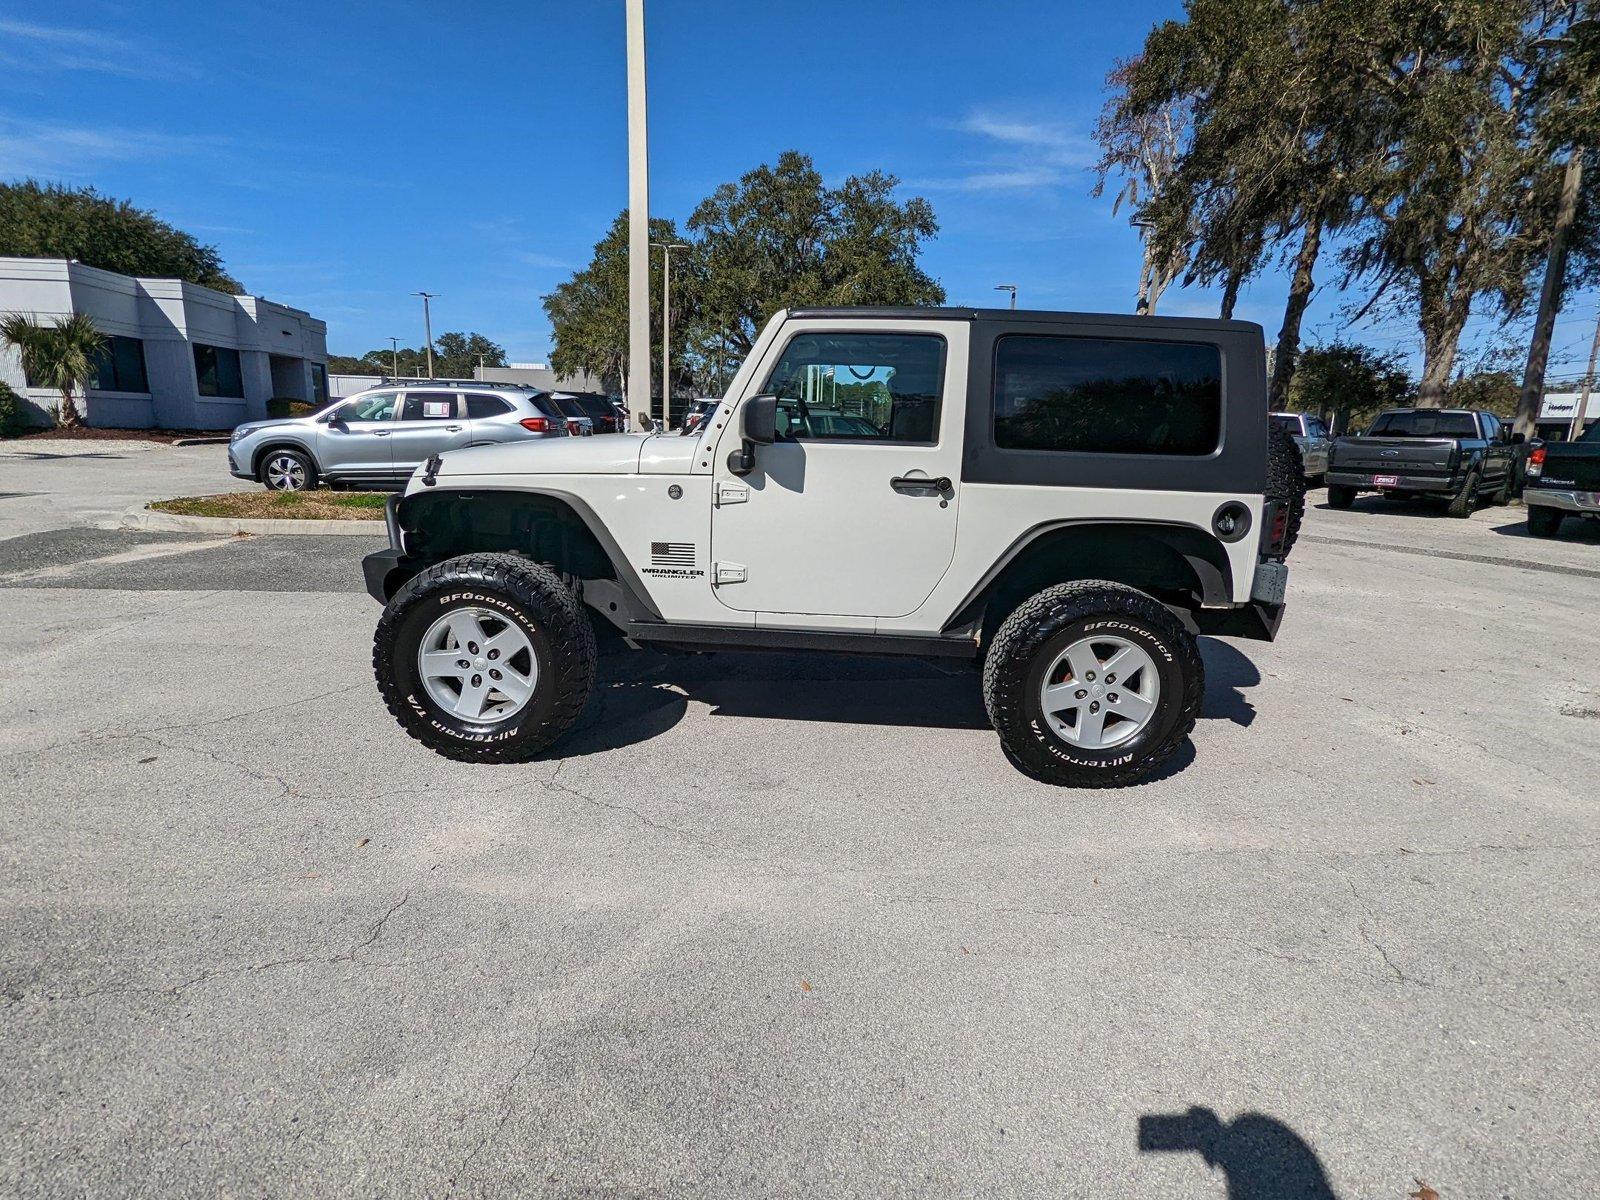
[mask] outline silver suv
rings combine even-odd
[[[458,380],[433,380],[382,385],[341,400],[310,416],[244,423],[235,429],[228,449],[230,470],[235,477],[258,480],[271,490],[296,491],[317,487],[318,482],[359,485],[400,485],[432,455],[465,447],[571,435],[571,423],[547,393],[527,387]]]
[[[1325,425],[1318,416],[1298,412],[1279,411],[1269,414],[1272,422],[1290,434],[1301,453],[1305,478],[1309,481],[1321,482],[1327,473],[1332,440]]]

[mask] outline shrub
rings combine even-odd
[[[309,402],[297,398],[287,397],[273,397],[267,402],[266,410],[268,418],[298,417],[312,414],[315,410],[315,406]]]
[[[15,437],[27,431],[31,426],[23,400],[8,384],[0,380],[0,437]]]

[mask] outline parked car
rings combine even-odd
[[[1595,423],[1573,442],[1545,442],[1535,447],[1528,459],[1523,493],[1530,535],[1552,538],[1558,533],[1565,518],[1571,516],[1600,520],[1600,423]]]
[[[335,402],[310,416],[247,422],[234,429],[228,449],[230,471],[235,477],[258,480],[271,490],[297,491],[315,488],[320,481],[333,485],[380,486],[401,484],[429,456],[470,446],[568,436],[567,417],[542,391],[524,387],[455,380],[433,380],[425,383],[381,385]]]
[[[1510,435],[1493,412],[1456,409],[1408,408],[1382,411],[1365,434],[1342,437],[1333,442],[1326,475],[1329,506],[1347,510],[1360,492],[1376,492],[1390,497],[1443,499],[1450,517],[1468,518],[1485,496],[1494,504],[1507,504],[1515,484],[1515,447],[1522,443],[1521,435]]]
[[[565,393],[552,392],[546,394],[547,399],[565,416],[568,434],[575,436],[590,436],[596,431],[593,419],[576,400],[572,395]]]
[[[1274,412],[1270,414],[1271,421],[1290,434],[1301,453],[1304,473],[1308,482],[1321,482],[1326,474],[1332,438],[1321,418],[1313,414],[1290,412]]]
[[[780,313],[764,328],[741,382],[696,438],[651,435],[563,443],[548,453],[517,446],[483,448],[432,460],[388,511],[391,546],[363,560],[368,590],[383,604],[372,660],[385,704],[407,733],[449,757],[471,762],[519,761],[547,751],[578,720],[595,678],[597,624],[628,640],[675,650],[793,650],[941,658],[982,665],[982,696],[1009,759],[1038,780],[1088,787],[1120,786],[1146,779],[1185,744],[1205,694],[1199,634],[1271,640],[1285,610],[1288,515],[1273,480],[1288,477],[1272,447],[1261,328],[1243,322],[950,308],[811,309]],[[880,380],[881,424],[852,416],[843,436],[811,427],[780,436],[780,408],[797,410],[813,381],[836,368]],[[1276,447],[1293,457],[1291,487],[1304,488],[1288,437]]]
[[[711,398],[698,398],[690,401],[679,431],[681,435],[693,435],[716,408],[720,404],[720,400]]]
[[[598,434],[618,432],[626,428],[625,419],[619,419],[615,406],[607,397],[594,393],[555,392],[556,398],[563,401],[570,400],[591,420],[594,433]]]
[[[818,437],[843,438],[884,438],[885,433],[865,417],[818,406],[805,405],[797,401],[780,401],[777,410],[779,436],[783,438]]]

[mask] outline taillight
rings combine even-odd
[[[1546,448],[1541,445],[1532,451],[1528,459],[1527,472],[1528,477],[1536,477],[1542,474],[1542,469],[1546,456]]]
[[[541,416],[523,418],[520,422],[521,426],[530,432],[539,433],[547,433],[550,427],[548,418]]]

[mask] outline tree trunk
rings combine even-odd
[[[1226,275],[1220,309],[1220,319],[1232,319],[1236,304],[1241,283],[1241,272],[1231,271]]]
[[[58,427],[65,429],[74,429],[81,428],[84,423],[75,405],[72,390],[63,388],[62,393],[61,405],[58,414]]]
[[[1456,311],[1457,305],[1432,307],[1425,302],[1423,306],[1422,329],[1424,340],[1424,360],[1417,401],[1420,407],[1444,407],[1466,313]]]
[[[1574,222],[1583,173],[1582,151],[1576,148],[1570,152],[1564,169],[1559,204],[1551,234],[1545,273],[1513,430],[1531,438],[1534,434],[1538,413],[1542,399],[1554,324],[1562,300],[1568,240]]]
[[[1310,212],[1307,216],[1301,247],[1297,255],[1282,326],[1278,338],[1269,390],[1269,406],[1274,410],[1282,409],[1295,370],[1300,342],[1301,323],[1314,288],[1314,268],[1320,252],[1322,221],[1320,213]]]
[[[1142,316],[1150,315],[1153,309],[1154,301],[1150,294],[1154,275],[1153,262],[1153,248],[1149,238],[1141,233],[1142,257],[1135,311],[1135,315]]]

